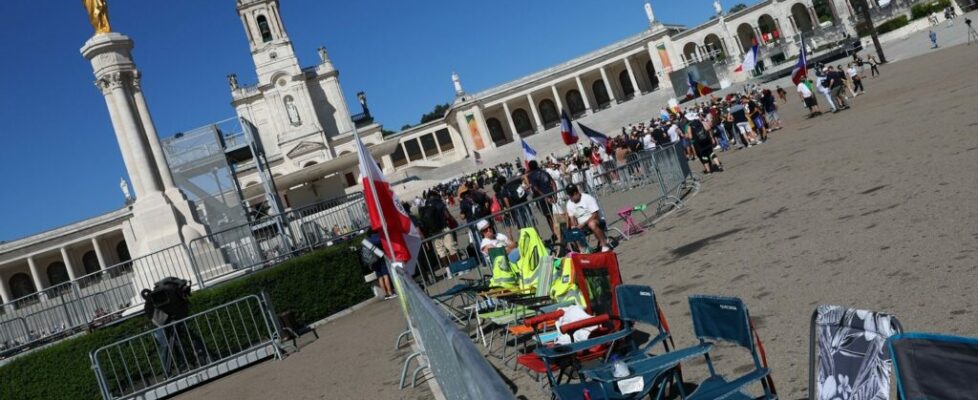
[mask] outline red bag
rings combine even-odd
[[[502,209],[502,208],[498,201],[497,197],[493,197],[491,202],[490,211],[492,214],[496,214],[503,210]],[[501,222],[503,221],[503,217],[501,214],[494,217],[494,218],[497,222]]]

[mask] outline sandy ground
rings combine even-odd
[[[720,153],[728,172],[705,177],[702,190],[689,200],[687,208],[660,222],[655,229],[621,245],[619,251],[624,281],[653,286],[680,346],[694,344],[686,296],[699,293],[738,296],[746,301],[766,344],[774,378],[785,399],[803,398],[807,392],[808,320],[816,304],[837,304],[894,313],[908,330],[978,336],[975,314],[978,297],[974,287],[978,273],[978,171],[978,114],[975,109],[978,46],[956,46],[883,67],[884,77],[865,80],[868,93],[855,99],[853,109],[808,120],[795,96],[781,108],[788,127],[772,134],[769,142],[752,149]],[[397,391],[400,363],[408,350],[392,351],[394,338],[405,324],[394,302],[380,302],[318,329],[321,338],[282,361],[269,361],[178,396],[182,399],[263,399],[432,398],[426,387]],[[527,374],[502,368],[522,398],[550,398]],[[609,210],[650,196],[640,189],[601,200]],[[747,355],[723,351],[721,364],[734,370]],[[705,368],[694,363],[688,367],[689,378],[701,377]]]

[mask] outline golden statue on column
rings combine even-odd
[[[108,10],[106,0],[82,0],[83,3],[88,12],[91,24],[95,30],[95,34],[102,34],[110,32],[111,30],[108,18]]]

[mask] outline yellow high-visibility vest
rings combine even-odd
[[[573,264],[570,257],[561,259],[562,268],[560,274],[551,286],[550,297],[559,303],[567,301],[574,301],[579,306],[586,307],[586,303],[584,298],[575,281],[574,276]]]
[[[541,267],[547,267],[541,265],[548,253],[545,244],[538,234],[535,228],[525,228],[520,230],[520,237],[518,243],[520,258],[517,264],[521,279],[521,288],[525,290],[531,290],[536,288],[541,272]]]

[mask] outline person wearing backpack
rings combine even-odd
[[[426,199],[419,210],[419,218],[421,223],[422,233],[429,238],[442,234],[444,235],[431,240],[438,258],[441,261],[441,265],[447,265],[451,262],[457,261],[458,257],[454,235],[451,231],[452,226],[457,226],[457,223],[438,193],[437,191],[430,191]]]
[[[528,162],[528,171],[525,176],[525,181],[531,189],[533,198],[538,202],[538,206],[552,232],[552,236],[556,237],[556,230],[554,230],[554,222],[552,210],[552,206],[555,202],[555,197],[548,195],[557,191],[557,187],[551,176],[547,172],[540,168],[539,164],[535,159]]]
[[[697,114],[690,113],[685,116],[689,122],[687,129],[687,136],[692,143],[696,155],[703,164],[704,174],[709,174],[713,172],[722,172],[723,169],[717,156],[713,151],[717,143]]]

